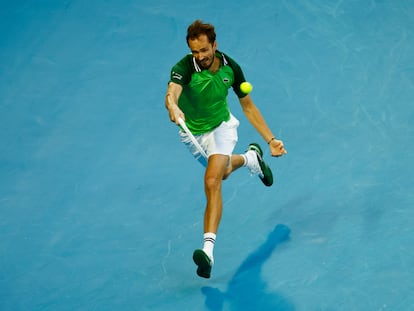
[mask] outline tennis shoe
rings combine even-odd
[[[247,153],[251,152],[255,153],[255,156],[251,157],[249,157],[249,159],[253,159],[253,161],[249,161],[247,166],[249,169],[251,174],[254,175],[258,175],[264,185],[269,186],[273,185],[273,175],[271,170],[269,166],[264,162],[263,157],[263,152],[259,144],[255,143],[251,143],[248,148]]]
[[[196,272],[198,276],[205,278],[210,278],[213,264],[213,260],[201,249],[196,249],[193,254],[193,258],[194,262],[198,267]]]

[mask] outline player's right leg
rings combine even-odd
[[[222,200],[222,183],[223,175],[229,161],[229,155],[214,154],[209,157],[204,179],[205,192],[207,201],[204,217],[204,244],[203,249],[194,250],[193,259],[197,267],[197,274],[202,277],[209,278],[214,261],[213,253],[216,236],[221,218],[223,205]]]

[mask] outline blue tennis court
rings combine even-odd
[[[414,208],[414,3],[408,0],[334,1],[297,0],[287,1],[226,1],[221,3],[185,1],[77,0],[18,1],[0,3],[0,222],[0,310],[181,310],[278,310],[285,311],[414,310]],[[170,122],[163,102],[171,67],[189,51],[185,41],[186,27],[197,18],[216,25],[218,48],[238,61],[254,88],[252,96],[276,135],[283,140],[289,155],[279,158],[265,157],[274,171],[275,185],[268,188],[245,170],[238,171],[224,183],[224,211],[215,249],[215,263],[211,279],[200,279],[196,274],[191,252],[202,244],[204,204],[203,169],[179,141],[177,126]],[[241,122],[236,152],[243,152],[251,141],[265,144],[245,118],[235,95],[230,93],[230,107]]]

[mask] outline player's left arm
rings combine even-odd
[[[276,157],[281,156],[287,153],[286,149],[284,147],[283,141],[277,139],[268,126],[265,120],[260,111],[254,103],[249,94],[239,99],[242,109],[247,118],[252,125],[269,145],[271,155]]]

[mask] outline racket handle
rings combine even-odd
[[[184,120],[180,117],[178,119],[178,123],[179,123],[182,128],[183,126],[183,129],[187,129],[187,127]]]

